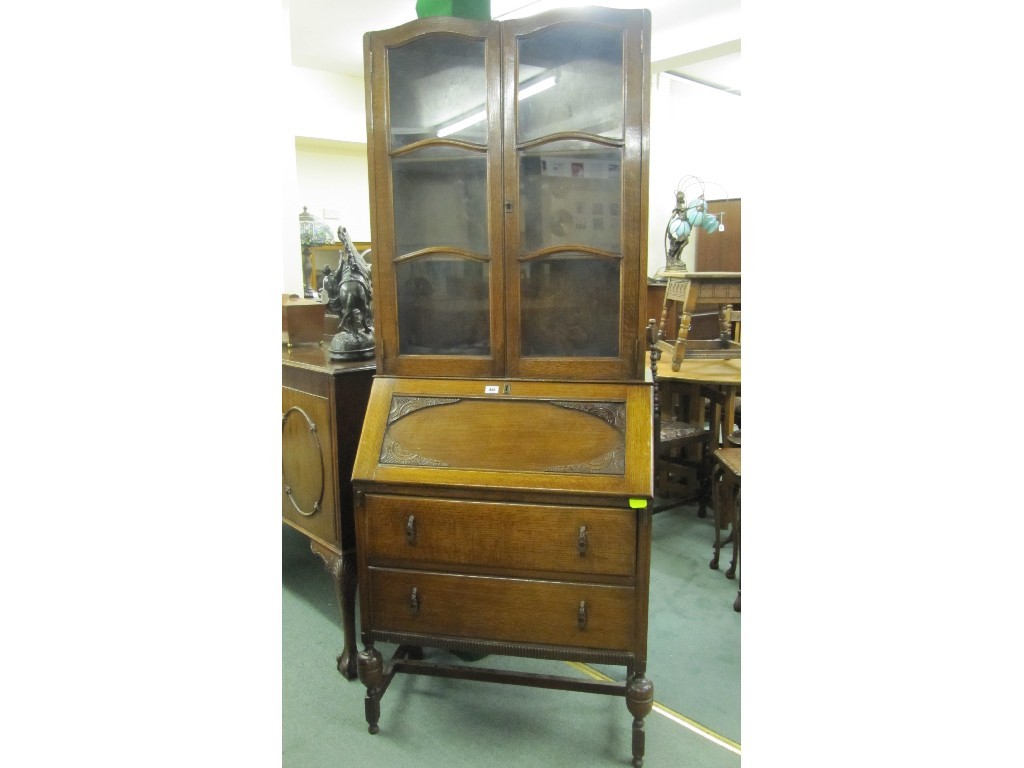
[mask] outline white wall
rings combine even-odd
[[[291,116],[294,126],[294,135],[303,137],[362,143],[366,142],[365,101],[363,79],[324,71],[292,66],[289,81]]]
[[[298,238],[298,217],[305,205],[309,213],[324,221],[335,234],[339,226],[344,226],[354,241],[370,241],[369,198],[366,144],[307,139],[298,136],[295,141],[295,186],[292,198],[294,246],[285,250],[285,291],[299,294],[302,285],[301,256]]]
[[[292,177],[287,180],[285,198],[291,221],[289,228],[295,235],[283,245],[283,292],[302,294],[301,254],[298,238],[298,217],[305,205],[311,214],[321,219],[335,232],[339,225],[345,225],[354,241],[370,241],[364,93],[362,79],[333,73],[292,66],[289,77],[290,115],[295,139]]]
[[[743,167],[740,138],[742,130],[741,97],[662,73],[656,76],[652,88],[649,208],[648,273],[652,275],[665,264],[664,232],[674,206],[676,186],[684,176],[695,176],[706,183],[707,199],[737,198],[742,196],[742,175]],[[693,241],[681,253],[688,269],[693,270]]]

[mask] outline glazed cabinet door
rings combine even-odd
[[[504,370],[504,328],[502,240],[500,105],[497,87],[500,68],[498,23],[433,17],[364,37],[365,66],[369,77],[367,108],[372,222],[374,235],[376,328],[382,373],[397,375],[499,376]]]
[[[587,9],[556,11],[502,23],[438,17],[417,20],[391,30],[368,33],[364,39],[372,221],[375,259],[374,291],[380,372],[387,375],[463,377],[501,376],[541,379],[637,380],[643,377],[641,331],[646,321],[647,170],[650,12],[644,10]]]
[[[638,348],[646,288],[647,170],[646,163],[650,12],[589,9],[585,12],[561,12],[508,22],[503,27],[504,150],[506,217],[505,237],[509,375],[519,377],[589,379],[636,378],[644,355]]]

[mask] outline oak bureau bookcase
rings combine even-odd
[[[382,696],[398,672],[622,695],[633,718],[633,764],[644,762],[644,719],[653,705],[653,686],[645,675],[652,487],[652,389],[644,377],[650,12],[586,8],[501,22],[432,17],[364,36],[377,351],[377,367],[353,472],[361,628],[358,676],[367,689],[366,716],[371,734],[378,731]],[[424,649],[623,665],[625,680],[610,682],[443,663]],[[376,643],[399,646],[386,660]]]

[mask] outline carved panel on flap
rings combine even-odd
[[[595,474],[623,475],[625,471],[626,406],[624,402],[563,401],[395,396],[392,401],[378,462],[388,465],[528,472],[576,472]]]

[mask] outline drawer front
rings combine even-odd
[[[401,632],[502,642],[519,642],[626,651],[632,650],[635,602],[633,588],[627,587],[445,574],[370,567],[368,589],[372,626],[375,630]]]
[[[634,576],[636,560],[636,512],[631,510],[460,501],[367,494],[365,501],[367,558],[371,564],[436,565],[477,565],[502,569],[531,570],[585,575]]]

